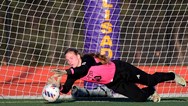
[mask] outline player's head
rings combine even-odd
[[[67,62],[70,66],[74,68],[77,67],[81,66],[81,56],[77,49],[71,48],[69,48],[65,51],[64,56],[65,54],[65,58]]]

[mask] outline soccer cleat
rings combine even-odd
[[[149,97],[149,99],[153,101],[154,102],[160,102],[161,100],[161,98],[159,94],[155,91],[154,94]]]
[[[186,82],[184,78],[179,75],[175,73],[174,72],[175,76],[175,79],[174,79],[176,83],[180,85],[185,87],[186,86]]]

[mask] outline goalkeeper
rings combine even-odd
[[[157,93],[154,87],[159,83],[166,81],[175,80],[175,82],[181,85],[182,86],[186,86],[186,82],[183,77],[182,77],[178,75],[173,72],[156,72],[153,74],[149,74],[130,64],[126,62],[118,60],[113,60],[111,61],[103,55],[97,54],[86,54],[82,56],[80,54],[77,50],[73,48],[70,48],[65,51],[65,58],[68,63],[71,67],[70,69],[65,70],[53,69],[54,75],[49,78],[48,81],[49,83],[53,83],[60,87],[60,91],[63,93],[68,93],[77,79],[81,79],[85,81],[99,83],[99,84],[103,84],[105,85],[116,93],[122,94],[123,95],[129,98],[134,101],[141,102],[143,102],[149,99],[153,100],[155,102],[160,102],[160,97]],[[61,76],[67,74],[67,78],[64,84],[60,84]],[[140,88],[136,85],[137,83],[142,84],[147,86],[144,88]],[[58,77],[57,81],[56,82],[55,77]]]

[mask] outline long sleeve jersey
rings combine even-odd
[[[96,59],[92,56],[88,55],[84,55],[82,58],[82,62],[80,67],[72,68],[71,68],[65,71],[67,71],[67,79],[65,83],[65,84],[60,87],[62,93],[68,93],[74,83],[77,79],[81,79],[85,81],[98,83],[102,84],[106,84],[112,82],[115,72],[115,64],[112,62],[111,62],[108,64],[102,65],[99,61],[99,64]]]
[[[88,71],[91,66],[99,65],[102,63],[97,63],[94,58],[93,56],[89,55],[85,54],[87,55],[85,55],[81,58],[82,60],[81,66],[79,67],[73,68],[71,67],[70,69],[66,70],[67,72],[67,79],[64,84],[64,85],[61,86],[60,89],[62,93],[68,93],[75,81],[87,75]]]

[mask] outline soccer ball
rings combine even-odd
[[[60,91],[58,87],[54,84],[49,84],[45,85],[42,91],[42,94],[43,98],[49,102],[54,102],[58,99],[60,95]]]

